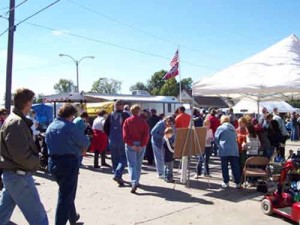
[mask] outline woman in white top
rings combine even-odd
[[[94,152],[94,168],[100,168],[99,163],[99,154],[101,154],[101,166],[104,167],[109,167],[111,166],[106,163],[105,157],[106,159],[106,150],[108,143],[108,139],[103,129],[105,121],[107,117],[107,113],[105,110],[101,110],[98,114],[98,115],[93,122],[92,128],[93,130],[93,138],[92,140],[90,150],[91,148],[91,152]]]
[[[204,176],[206,176],[210,177],[209,168],[209,159],[211,154],[212,148],[212,143],[214,140],[213,131],[212,133],[211,125],[210,121],[207,119],[205,119],[203,125],[206,129],[207,130],[206,137],[205,150],[203,154],[199,156],[199,159],[197,167],[197,174],[196,172],[195,177],[197,180],[198,176],[201,176],[202,172],[202,165],[204,160]]]

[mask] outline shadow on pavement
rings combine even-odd
[[[142,185],[139,189],[141,189],[145,191],[147,193],[138,193],[137,191],[136,195],[143,196],[150,196],[163,198],[167,201],[187,202],[188,203],[194,202],[197,203],[210,205],[214,204],[213,202],[198,198],[194,197],[187,193],[179,190],[167,188],[163,187],[153,186]]]
[[[212,191],[204,195],[210,197],[224,200],[236,203],[241,202],[247,200],[253,199],[261,196],[262,198],[264,194],[256,191],[256,189],[243,189],[245,188],[238,189],[230,187],[229,188]]]
[[[46,172],[37,171],[34,175],[35,176],[46,179],[53,181],[54,181],[54,180],[50,173]]]
[[[189,186],[188,188],[204,190],[209,190],[207,191],[214,190],[219,190],[220,188],[220,184],[218,183],[213,183],[215,182],[215,178],[214,180],[212,179],[209,180],[205,178],[200,178],[202,179],[194,180],[190,180],[189,182]]]
[[[94,168],[94,166],[89,165],[87,166],[81,167],[80,170],[89,170],[95,172],[103,173],[104,174],[108,174],[112,175],[113,173],[112,174],[112,169],[108,167]]]

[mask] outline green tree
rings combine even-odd
[[[163,80],[163,78],[167,71],[163,70],[161,70],[159,71],[154,73],[150,79],[150,80],[147,81],[147,85],[146,85],[149,92],[153,95],[159,95],[160,91],[160,90],[163,86],[165,84],[165,80]]]
[[[193,81],[192,78],[188,77],[190,78],[185,78],[181,80],[181,90],[185,89],[187,90],[191,90],[192,88]],[[179,88],[179,82],[178,84],[178,90]]]
[[[44,95],[42,94],[37,94],[35,100],[34,98],[33,104],[39,104],[43,102],[42,96]]]
[[[106,78],[101,78],[101,76],[98,80],[94,81],[93,85],[92,86],[91,92],[95,93],[108,94],[115,94],[119,92],[120,92],[121,88],[121,81],[115,80],[116,79]]]
[[[159,95],[166,96],[177,96],[179,92],[179,90],[177,86],[178,86],[177,82],[175,78],[171,78],[171,79],[166,80],[164,84],[160,90],[159,93]]]
[[[60,79],[54,86],[55,91],[58,93],[66,93],[70,92],[75,89],[76,86],[74,84],[72,80],[62,79]]]
[[[138,82],[130,87],[130,91],[139,90],[147,90],[148,92],[148,90],[146,86],[143,82]]]

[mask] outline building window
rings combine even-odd
[[[168,113],[171,113],[172,111],[172,104],[170,103],[168,103]]]

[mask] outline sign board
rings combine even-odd
[[[206,134],[207,132],[205,127],[193,127],[192,129],[190,128],[180,128],[176,129],[176,138],[175,143],[174,158],[180,158],[183,156],[196,156],[204,153],[205,149]]]

